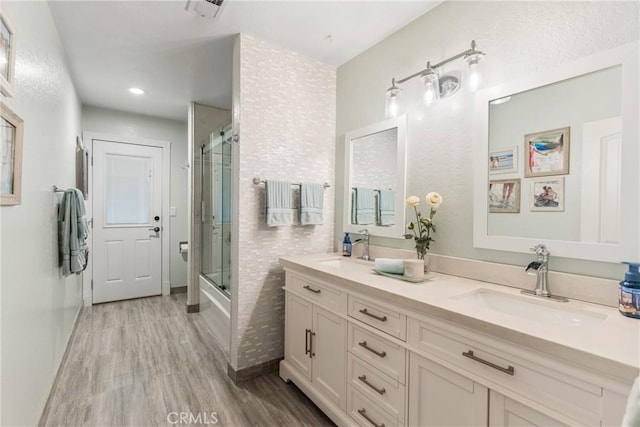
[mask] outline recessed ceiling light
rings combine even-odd
[[[145,94],[145,91],[139,88],[133,87],[131,88],[129,88],[129,92],[136,95],[141,95]]]

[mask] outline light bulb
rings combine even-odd
[[[423,100],[423,102],[426,107],[430,107],[432,105],[436,98],[436,92],[432,83],[429,83],[425,85],[425,90]]]
[[[387,90],[386,96],[385,109],[385,118],[392,118],[397,116],[399,111],[400,106],[399,101],[400,90],[395,84],[394,80],[391,88]]]
[[[439,81],[438,74],[432,69],[431,69],[429,63],[427,70],[423,76],[422,76],[425,87],[423,98],[423,104],[427,107],[431,106],[435,100],[439,98]]]
[[[465,56],[465,60],[468,64],[467,77],[467,83],[469,87],[470,91],[475,92],[481,87],[482,83],[482,79],[480,62],[483,56],[483,53],[476,53]]]

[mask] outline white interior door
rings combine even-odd
[[[93,266],[93,303],[97,303],[155,295],[160,295],[162,291],[162,246],[161,242],[162,224],[162,148],[149,146],[108,141],[94,140],[93,145]]]

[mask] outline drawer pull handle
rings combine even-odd
[[[466,352],[462,353],[463,356],[471,359],[491,367],[502,372],[507,374],[513,376],[515,371],[514,367],[509,365],[508,368],[505,368],[485,360],[474,355],[474,353],[471,349]]]
[[[385,394],[386,391],[385,388],[378,388],[369,382],[368,381],[366,377],[366,375],[363,375],[358,377],[359,380],[368,386],[381,395]]]
[[[319,289],[314,289],[309,286],[310,285],[305,285],[303,288],[309,291],[317,294],[321,293],[321,290]]]
[[[311,330],[309,329],[305,329],[305,355],[310,353],[311,349],[310,350],[310,345],[309,341]]]
[[[367,415],[365,407],[361,409],[359,409],[356,411],[370,423],[374,426],[377,427],[385,427],[385,425],[384,423],[378,424]]]
[[[382,358],[383,358],[386,356],[386,352],[384,351],[380,352],[368,346],[366,341],[364,341],[359,343],[360,346],[373,353]]]
[[[374,314],[368,312],[367,308],[359,310],[359,312],[367,316],[371,317],[375,319],[383,322],[387,321],[387,317],[385,316],[378,316]]]

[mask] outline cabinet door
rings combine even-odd
[[[312,303],[287,292],[286,302],[285,325],[285,358],[308,379],[311,380],[311,367],[312,361],[310,352],[306,351],[310,348],[310,344],[312,325]]]
[[[315,306],[313,306],[313,314],[312,357],[313,362],[312,373],[313,377],[312,381],[317,389],[342,408],[346,410],[346,320]]]
[[[494,391],[490,391],[489,420],[490,427],[526,427],[549,426],[563,426],[566,425],[542,413]]]
[[[486,426],[488,417],[488,389],[461,375],[427,359],[411,353],[410,358],[409,393],[409,425],[425,427],[430,426]]]

